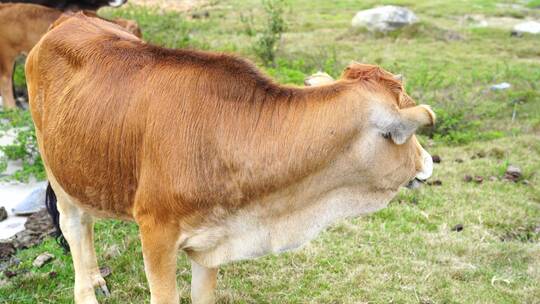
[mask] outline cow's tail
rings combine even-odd
[[[52,219],[53,224],[55,228],[54,236],[58,244],[63,248],[65,252],[69,252],[70,248],[61,230],[60,225],[60,216],[59,212],[57,208],[57,197],[49,182],[46,191],[45,202],[47,210]]]

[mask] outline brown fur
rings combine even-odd
[[[21,54],[26,54],[39,40],[46,32],[49,27],[62,13],[62,11],[55,9],[33,4],[21,4],[8,3],[4,4],[0,4],[0,95],[2,96],[5,108],[15,108],[15,101],[12,89],[12,75],[16,57]],[[112,21],[124,27],[139,37],[141,37],[140,29],[134,21],[122,19],[117,19]],[[90,16],[97,17],[96,13],[89,10],[84,13]]]
[[[177,295],[172,292],[169,279],[157,284],[158,278],[174,278],[174,241],[179,235],[177,229],[187,222],[191,227],[203,222],[217,206],[231,214],[272,194],[304,181],[329,166],[341,155],[351,149],[352,142],[362,138],[369,128],[370,106],[376,100],[393,109],[411,107],[413,103],[392,75],[375,66],[351,65],[341,79],[331,84],[308,88],[279,85],[258,71],[251,63],[230,55],[186,50],[171,50],[146,44],[119,27],[101,20],[79,14],[60,18],[29,55],[26,68],[32,115],[36,126],[39,145],[49,178],[56,191],[90,214],[135,219],[141,228],[143,248],[153,299],[169,299],[172,304]],[[359,165],[366,180],[365,188],[390,193],[413,177],[420,167],[418,146],[414,138],[401,145],[393,145],[381,137],[377,140],[385,147],[372,162]],[[411,117],[414,121],[422,109],[412,108]],[[215,279],[215,269],[202,276]]]
[[[397,80],[395,76],[379,67],[374,65],[357,63],[353,63],[344,70],[342,78],[354,80],[355,79],[371,85],[377,85],[391,92],[394,97],[397,101],[398,108],[405,108],[414,106],[415,102],[406,94],[401,81]]]

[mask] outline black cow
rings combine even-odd
[[[37,4],[49,7],[66,11],[69,10],[96,10],[103,6],[107,6],[118,7],[122,5],[128,1],[126,0],[0,0],[1,3],[9,2],[14,3],[30,3]]]

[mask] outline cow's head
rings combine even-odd
[[[354,86],[358,88],[357,93],[361,101],[358,105],[362,118],[359,143],[361,147],[358,152],[363,154],[361,158],[362,168],[368,176],[367,180],[374,188],[396,189],[403,185],[414,186],[431,177],[433,166],[432,158],[422,147],[415,136],[416,130],[421,127],[433,125],[435,121],[435,114],[428,105],[417,105],[405,91],[400,78],[393,75],[377,66],[357,63],[352,63],[346,68],[341,77],[342,81],[352,82]]]

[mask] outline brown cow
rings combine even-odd
[[[30,4],[20,4],[8,3],[6,4],[0,4],[0,95],[2,96],[4,108],[15,108],[15,101],[12,80],[15,60],[18,55],[26,53],[33,47],[46,32],[49,27],[62,13],[62,11],[38,5]],[[120,19],[112,21],[124,27],[133,33],[141,37],[140,29],[135,21]],[[94,12],[89,11],[84,13],[92,16],[96,16]]]
[[[359,64],[349,65],[340,79],[330,84],[305,88],[277,85],[244,60],[225,54],[161,48],[144,43],[126,31],[97,19],[77,15],[59,20],[30,53],[26,67],[32,116],[35,123],[38,142],[50,184],[57,196],[61,228],[71,248],[75,272],[75,303],[97,303],[92,288],[106,285],[98,270],[93,241],[93,217],[110,217],[134,220],[139,226],[146,272],[151,292],[151,303],[179,303],[176,281],[176,260],[178,248],[184,250],[192,262],[192,299],[194,303],[212,303],[218,266],[230,262],[293,249],[312,239],[325,227],[339,219],[373,212],[385,206],[401,187],[416,178],[425,179],[431,175],[431,158],[414,137],[416,128],[434,123],[435,116],[427,105],[416,106],[393,75],[376,66]]]

